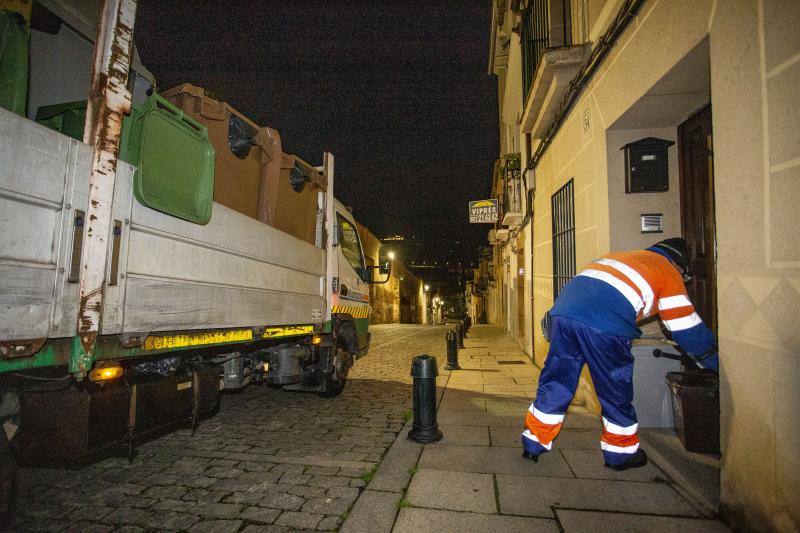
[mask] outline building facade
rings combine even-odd
[[[426,324],[427,293],[423,290],[424,283],[413,274],[403,263],[400,259],[394,259],[392,263],[392,270],[386,283],[370,285],[370,298],[371,304],[370,319],[371,324],[412,323]],[[357,222],[357,226],[367,265],[378,265],[381,246],[381,241],[365,226]]]
[[[493,275],[484,295],[488,320],[501,326],[542,366],[548,349],[537,324],[561,288],[582,266],[608,251],[643,248],[667,237],[682,236],[689,242],[696,279],[688,289],[702,317],[718,333],[720,354],[721,494],[723,516],[738,527],[766,531],[794,531],[800,528],[800,515],[791,494],[800,494],[800,413],[800,257],[800,236],[793,222],[800,196],[800,1],[780,0],[494,0],[489,73],[497,75],[501,148],[493,177],[493,191],[503,206],[500,223],[489,233],[492,256],[484,262]],[[588,375],[580,387],[587,397],[592,396]]]

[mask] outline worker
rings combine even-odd
[[[639,446],[637,417],[633,405],[633,359],[630,342],[641,335],[637,322],[658,314],[673,340],[705,368],[717,369],[718,361],[715,338],[697,314],[687,294],[684,283],[690,279],[686,240],[672,237],[644,250],[608,254],[590,264],[563,288],[542,324],[543,331],[550,344],[549,352],[539,379],[537,395],[526,416],[526,430],[522,433],[523,457],[536,462],[539,455],[551,449],[575,393],[583,365],[587,364],[602,410],[603,431],[600,444],[607,467],[618,470],[645,466],[647,455]]]

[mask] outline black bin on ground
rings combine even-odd
[[[672,403],[675,427],[675,431],[687,451],[703,453],[720,453],[719,396],[718,374],[699,372],[669,372],[666,377],[668,385],[672,394]]]

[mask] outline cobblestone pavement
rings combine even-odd
[[[194,436],[187,430],[179,430],[140,446],[133,462],[112,457],[78,470],[48,469],[21,469],[18,474],[17,512],[13,526],[16,531],[134,532],[160,530],[202,532],[336,530],[397,435],[411,410],[411,379],[409,375],[411,357],[425,351],[440,358],[444,357],[444,327],[390,325],[373,327],[373,344],[368,356],[360,360],[352,370],[346,388],[338,398],[324,399],[308,393],[291,393],[252,385],[240,395],[224,395],[219,414],[201,423]]]

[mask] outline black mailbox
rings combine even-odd
[[[628,143],[620,149],[625,152],[626,193],[653,192],[667,191],[669,187],[668,164],[668,154],[667,149],[675,143],[671,141],[650,137]]]

